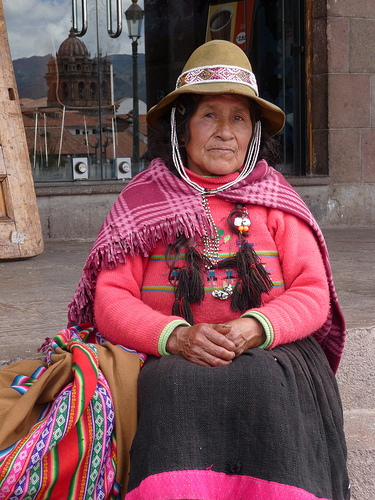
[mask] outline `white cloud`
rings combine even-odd
[[[45,55],[52,52],[54,44],[59,45],[66,36],[70,22],[70,8],[68,11],[67,6],[70,6],[69,0],[64,0],[63,4],[55,1],[46,3],[39,0],[4,0],[3,4],[12,58],[29,57],[33,55]]]
[[[3,5],[11,52],[13,60],[24,57],[29,57],[35,55],[41,56],[56,52],[61,44],[67,37],[72,26],[71,17],[71,0],[3,0]],[[122,35],[117,39],[111,39],[107,33],[105,0],[97,0],[99,11],[99,34],[100,50],[102,54],[118,54],[131,53],[131,44],[128,37],[126,21],[124,13],[122,18],[123,28]],[[88,0],[88,32],[82,39],[93,57],[97,52],[96,29],[96,0]],[[130,0],[123,0],[123,13],[131,4]],[[140,39],[139,52],[144,52],[144,44]],[[144,0],[139,0],[140,7],[144,8]],[[78,9],[81,5],[81,1],[77,0]]]

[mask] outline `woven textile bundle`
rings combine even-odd
[[[46,362],[36,360],[16,362],[0,371],[0,499],[23,499],[50,498],[52,493],[60,498],[71,500],[86,498],[119,499],[121,487],[126,487],[126,474],[130,463],[125,454],[135,432],[136,412],[136,382],[139,372],[140,360],[136,353],[126,351],[120,347],[99,345],[96,338],[96,328],[88,324],[62,330],[48,345]],[[132,399],[134,408],[119,412],[120,403],[114,401],[113,391],[117,399],[114,377],[103,373],[113,371],[116,361],[128,364],[130,387],[127,391]],[[118,388],[121,394],[125,393],[124,385]],[[116,434],[115,429],[115,411],[116,415]],[[120,443],[117,447],[116,437]]]

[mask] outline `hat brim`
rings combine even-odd
[[[158,126],[159,119],[167,114],[169,114],[175,100],[182,94],[214,95],[223,94],[235,94],[247,97],[256,102],[259,108],[262,123],[272,137],[283,129],[285,122],[285,113],[277,106],[268,101],[256,96],[255,92],[250,88],[238,83],[219,82],[211,83],[199,83],[192,86],[184,86],[170,93],[156,105],[149,110],[146,118],[148,126],[155,131]]]

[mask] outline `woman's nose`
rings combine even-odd
[[[216,132],[216,136],[222,138],[223,140],[227,140],[232,138],[233,136],[233,131],[231,121],[226,119],[222,119],[217,122]]]

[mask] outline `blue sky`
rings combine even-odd
[[[71,19],[72,11],[71,0],[3,0],[3,5],[11,52],[13,60],[23,57],[30,57],[34,55],[43,56],[57,51],[62,41],[66,39],[72,26]],[[131,54],[131,43],[128,37],[126,19],[123,13],[123,31],[121,36],[117,39],[111,39],[108,35],[106,29],[106,7],[105,0],[97,0],[99,8],[99,32],[100,46],[102,54]],[[95,0],[87,0],[88,12],[88,32],[82,39],[93,57],[96,53],[96,49]],[[131,0],[123,0],[123,12],[131,5]],[[139,52],[144,52],[144,42],[140,38]],[[144,0],[138,0],[139,7],[144,8]],[[81,0],[77,0],[79,10],[81,5]]]

